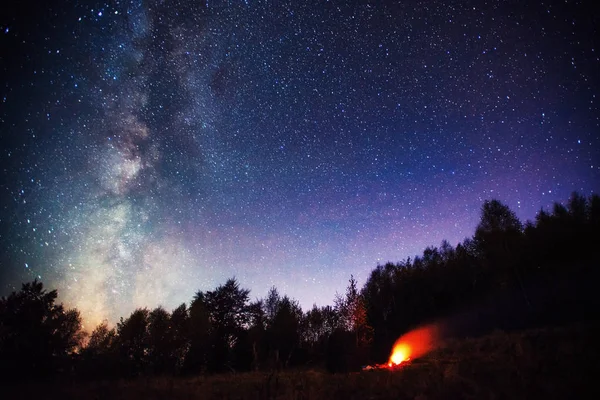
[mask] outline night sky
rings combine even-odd
[[[523,222],[554,201],[566,201],[573,190],[587,196],[600,191],[600,113],[598,23],[590,2],[437,1],[367,2],[325,1],[179,1],[37,2],[9,0],[0,4],[0,294],[4,295],[36,277],[59,292],[60,300],[81,310],[87,326],[128,315],[135,307],[164,305],[168,310],[191,300],[196,290],[211,290],[234,275],[253,299],[264,297],[271,286],[300,301],[303,308],[332,303],[335,293],[344,291],[351,273],[362,284],[377,264],[400,261],[446,239],[453,245],[473,234],[483,200],[495,198],[509,205]]]

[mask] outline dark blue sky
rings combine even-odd
[[[63,2],[8,2],[0,11],[0,161],[1,228],[0,290],[5,293],[38,276],[50,286],[58,288],[63,301],[80,308],[89,324],[128,314],[134,307],[163,305],[170,309],[191,299],[196,290],[213,288],[233,275],[256,297],[263,297],[271,285],[300,301],[303,307],[331,303],[336,291],[343,292],[351,273],[362,283],[378,262],[399,261],[447,238],[453,246],[473,233],[483,200],[496,198],[508,204],[522,220],[533,219],[539,208],[567,199],[572,190],[588,195],[600,189],[600,140],[598,19],[587,2],[546,2],[534,5],[501,1],[346,2],[342,1],[164,1]]]

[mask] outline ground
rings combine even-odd
[[[230,374],[206,377],[157,377],[123,381],[102,381],[82,383],[50,383],[31,385],[17,385],[9,390],[10,397],[29,398],[92,399],[351,399],[537,399],[598,398],[593,370],[598,352],[598,330],[589,324],[562,328],[543,329],[516,333],[497,332],[477,339],[457,339],[441,344],[442,347],[426,356],[393,370],[375,370],[333,375],[320,370]]]

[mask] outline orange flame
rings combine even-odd
[[[439,331],[437,327],[433,325],[430,325],[410,331],[399,338],[394,345],[388,362],[388,366],[391,367],[399,365],[404,362],[420,357],[424,355],[435,348],[435,342],[438,341]]]

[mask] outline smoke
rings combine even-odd
[[[436,324],[429,324],[410,331],[399,338],[395,343],[392,349],[388,366],[401,364],[402,362],[421,357],[433,350],[440,344],[440,326]]]

